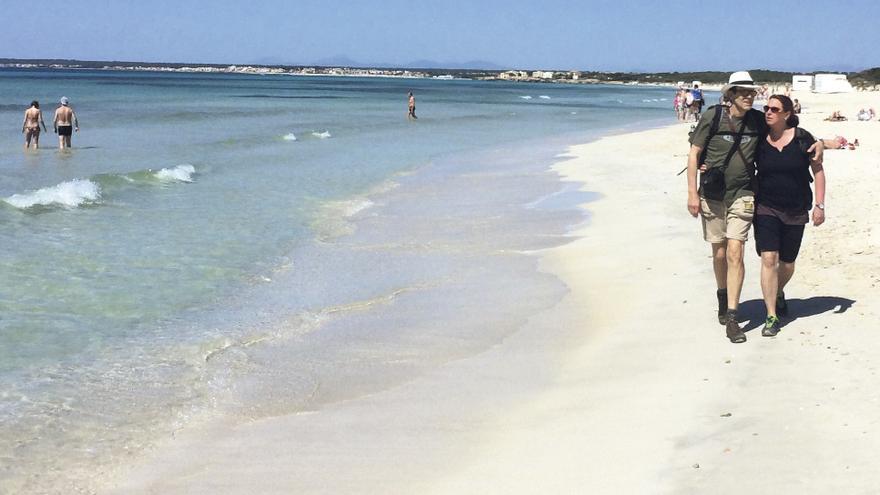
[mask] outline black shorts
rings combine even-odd
[[[805,225],[786,225],[777,216],[763,215],[755,215],[753,222],[756,249],[759,255],[766,251],[778,251],[780,262],[793,263],[797,258],[805,229]]]
[[[72,126],[70,125],[59,125],[57,128],[59,137],[60,136],[71,136],[72,134]]]

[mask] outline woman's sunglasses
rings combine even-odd
[[[780,113],[784,111],[784,109],[780,107],[773,107],[766,105],[763,108],[763,109],[765,113],[772,113],[776,114]]]

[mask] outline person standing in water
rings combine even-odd
[[[416,106],[415,103],[415,98],[411,90],[408,94],[408,119],[416,119],[418,118],[415,113]]]
[[[47,131],[39,105],[38,101],[34,100],[29,108],[25,112],[22,131],[25,135],[25,149],[29,148],[32,141],[34,149],[39,149],[40,124],[42,125],[43,131]]]
[[[59,137],[59,149],[71,148],[71,138],[73,130],[77,132],[79,129],[77,116],[73,110],[69,105],[69,99],[65,96],[60,99],[60,106],[56,109],[53,124],[55,131]]]

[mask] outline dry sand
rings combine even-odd
[[[397,388],[329,407],[319,412],[181,432],[112,483],[103,493],[242,493],[500,494],[521,493],[699,493],[875,493],[880,483],[880,342],[878,314],[880,230],[875,213],[880,205],[880,122],[822,122],[833,109],[853,118],[861,106],[880,108],[880,94],[819,95],[795,94],[804,105],[802,125],[819,137],[859,138],[860,149],[826,152],[827,224],[808,228],[796,273],[786,292],[793,317],[775,339],[759,336],[764,313],[753,241],[746,248],[746,278],[741,307],[749,341],[730,345],[717,321],[709,248],[702,240],[698,221],[687,214],[685,177],[675,175],[686,163],[688,124],[607,138],[572,148],[556,167],[563,176],[605,196],[584,206],[592,216],[573,243],[541,253],[542,269],[556,273],[572,290],[556,308],[535,316],[515,336],[483,354],[455,362]]]

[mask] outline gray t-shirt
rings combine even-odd
[[[745,115],[746,125],[739,147],[742,153],[734,152],[725,171],[725,181],[726,191],[724,199],[725,204],[730,206],[738,197],[754,195],[752,181],[757,147],[760,139],[766,138],[767,129],[764,114],[751,108]],[[743,119],[732,117],[727,109],[723,108],[717,132],[709,142],[705,156],[705,163],[709,168],[722,166],[726,157],[734,142]],[[695,144],[701,148],[706,147],[706,142],[716,110],[712,108],[703,113],[689,140],[691,144]]]

